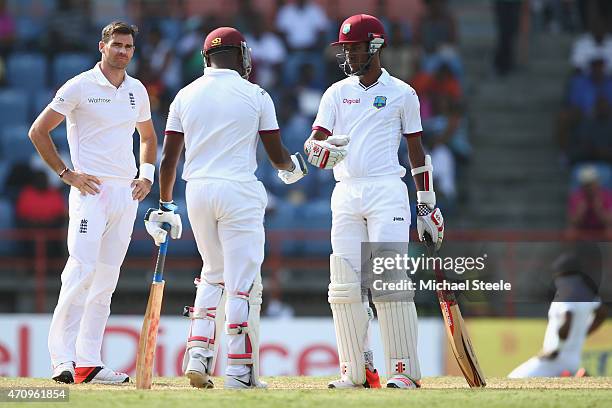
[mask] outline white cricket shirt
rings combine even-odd
[[[340,181],[348,179],[391,175],[404,176],[407,170],[399,164],[398,152],[402,135],[418,134],[422,131],[419,100],[413,88],[404,82],[392,76],[384,69],[378,81],[368,87],[364,87],[356,76],[346,78],[332,85],[323,95],[313,127],[329,134],[348,135],[350,139],[346,158],[333,169],[336,180]]]
[[[109,82],[102,72],[99,63],[92,69],[84,72],[67,81],[57,92],[49,107],[66,117],[68,143],[72,163],[75,170],[100,177],[109,177],[130,179],[134,178],[137,172],[136,163],[133,151],[133,135],[137,122],[144,122],[151,118],[149,98],[146,89],[140,81],[126,74],[123,83],[117,88]]]
[[[257,180],[254,173],[257,167],[256,150],[260,132],[279,130],[274,105],[271,98],[262,88],[244,79],[234,70],[207,67],[204,75],[179,91],[170,107],[166,128],[166,135],[171,138],[173,132],[184,134],[185,148],[185,161],[182,178],[187,181],[204,178],[216,178],[243,182]]]
[[[586,340],[588,330],[593,322],[595,316],[594,312],[601,305],[598,300],[593,302],[551,302],[548,314],[548,323],[545,335],[543,347],[543,352],[551,352],[557,350],[566,357],[568,355],[578,357],[581,355],[583,345]],[[558,337],[559,330],[565,322],[565,315],[568,311],[572,313],[572,319],[567,339],[563,341]]]

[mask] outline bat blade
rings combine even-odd
[[[440,301],[440,305],[445,322],[446,332],[452,350],[458,364],[466,380],[471,387],[485,387],[486,383],[484,375],[480,367],[475,353],[473,349],[469,335],[458,305],[455,301],[449,301],[445,295],[439,292],[438,295]]]
[[[136,389],[150,389],[152,384],[153,370],[156,346],[164,288],[164,281],[159,282],[152,282],[149,297],[140,335],[136,368]]]

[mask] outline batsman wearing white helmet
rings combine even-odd
[[[336,184],[331,198],[332,220],[331,238],[333,253],[330,258],[330,281],[328,297],[335,325],[341,373],[341,379],[329,383],[329,388],[380,387],[379,375],[374,368],[368,337],[368,328],[373,315],[368,299],[368,287],[362,274],[361,242],[396,243],[389,247],[379,246],[379,253],[366,254],[366,258],[408,251],[410,211],[407,187],[401,180],[406,170],[399,164],[398,153],[401,137],[407,138],[412,173],[417,189],[417,228],[422,242],[428,234],[439,249],[444,235],[443,217],[436,205],[436,200],[432,185],[432,166],[429,156],[425,156],[421,141],[421,127],[418,96],[409,85],[394,77],[381,67],[380,54],[385,44],[384,27],[374,16],[359,14],[346,19],[340,27],[339,40],[331,45],[343,47],[338,56],[341,68],[348,77],[332,85],[323,95],[310,138],[304,144],[311,165],[325,169],[333,168]],[[389,388],[418,388],[421,375],[417,352],[417,316],[412,293],[404,291],[370,291],[381,327]],[[407,279],[406,270],[396,270],[392,280]]]
[[[264,185],[255,177],[257,144],[260,138],[280,179],[287,184],[295,183],[307,173],[306,164],[299,153],[290,155],[282,143],[272,99],[263,89],[247,80],[251,67],[250,51],[241,32],[229,27],[221,27],[210,32],[204,41],[203,54],[205,65],[204,75],[180,90],[171,105],[167,121],[160,172],[160,210],[150,212],[145,225],[158,244],[166,238],[160,224],[167,222],[180,230],[180,217],[173,212],[172,195],[178,160],[185,145],[185,162],[182,178],[187,181],[186,194],[188,215],[203,262],[200,279],[196,279],[197,290],[194,307],[186,307],[185,314],[191,321],[183,369],[192,386],[199,388],[213,387],[210,377],[214,370],[220,331],[224,323],[228,339],[228,349],[225,388],[237,389],[266,387],[259,379],[259,317],[262,299],[260,268],[264,257],[264,213],[267,201]]]
[[[145,88],[142,83],[126,74],[126,69],[134,53],[134,38],[137,28],[122,22],[114,22],[103,28],[99,45],[101,60],[95,67],[72,78],[61,87],[54,98],[33,123],[29,135],[40,155],[65,183],[70,185],[68,243],[69,258],[61,276],[61,289],[49,331],[48,345],[53,367],[52,378],[59,382],[123,383],[129,381],[128,374],[116,372],[104,366],[101,356],[102,340],[110,310],[111,300],[130,241],[138,204],[150,191],[154,176],[157,147],[157,140],[151,118],[149,99]],[[63,163],[48,133],[66,118],[67,135],[73,170]],[[133,133],[136,128],[140,136],[140,176],[135,180],[137,170],[133,149]]]

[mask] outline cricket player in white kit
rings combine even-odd
[[[556,294],[548,312],[548,322],[541,352],[516,368],[507,376],[511,378],[550,377],[584,375],[584,370],[579,370],[584,343],[589,335],[600,327],[605,320],[608,310],[597,295],[598,290],[597,286],[588,274],[582,273],[583,268],[579,259],[583,255],[563,254],[555,264],[556,274],[555,278]]]
[[[54,368],[52,378],[59,382],[123,383],[130,381],[128,376],[105,367],[101,357],[102,340],[110,309],[111,300],[131,237],[138,204],[149,192],[153,181],[156,157],[156,136],[151,119],[148,95],[141,82],[127,75],[125,70],[133,55],[136,27],[120,22],[113,22],[103,29],[99,49],[102,59],[93,68],[72,78],[59,89],[54,99],[37,118],[30,129],[29,136],[41,156],[66,184],[70,185],[68,241],[69,258],[61,276],[62,286],[51,324],[48,343],[52,363]],[[67,123],[67,134],[73,170],[65,165],[57,152],[49,133],[65,119]],[[135,180],[137,170],[133,149],[133,133],[136,128],[140,136],[140,177]]]
[[[424,154],[421,139],[421,127],[418,96],[411,87],[381,68],[380,53],[385,44],[384,27],[374,16],[362,14],[347,18],[340,27],[339,40],[333,46],[342,46],[341,67],[348,78],[333,84],[323,95],[311,135],[305,144],[308,161],[315,166],[326,169],[332,168],[337,182],[331,198],[332,218],[331,240],[333,251],[330,263],[331,281],[328,294],[336,330],[340,363],[341,378],[328,384],[330,388],[380,387],[379,376],[374,368],[368,340],[368,329],[373,313],[369,305],[367,289],[362,283],[361,242],[402,243],[400,251],[407,253],[409,237],[410,211],[407,187],[401,180],[406,170],[399,164],[398,153],[401,137],[407,138],[412,173],[417,189],[418,208],[417,227],[421,241],[428,235],[439,249],[444,233],[443,217],[435,205],[431,160]],[[372,299],[377,311],[383,340],[389,388],[417,388],[421,377],[417,351],[417,316],[412,292],[392,292],[379,293],[372,291]],[[395,278],[408,279],[404,270],[396,272]],[[385,256],[384,245],[380,252],[371,256]]]
[[[179,91],[169,110],[160,173],[160,211],[151,212],[146,222],[147,229],[157,242],[163,242],[165,235],[161,228],[162,221],[178,226],[181,222],[173,212],[172,195],[177,163],[184,144],[186,157],[182,178],[187,181],[186,194],[188,215],[203,262],[201,277],[195,281],[197,289],[194,307],[186,307],[185,315],[192,319],[188,337],[183,369],[192,386],[199,388],[213,387],[210,377],[214,370],[219,334],[224,322],[228,340],[228,349],[225,388],[257,388],[266,386],[259,379],[259,317],[262,299],[260,268],[264,257],[264,234],[263,221],[267,198],[263,184],[255,178],[257,142],[261,139],[272,163],[279,171],[278,175],[287,184],[296,182],[306,174],[307,168],[299,153],[290,156],[282,143],[272,100],[263,89],[247,80],[251,67],[250,51],[242,34],[233,28],[221,27],[209,33],[204,42],[203,53],[205,64],[204,75]]]

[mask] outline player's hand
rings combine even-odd
[[[346,157],[348,140],[345,145],[336,145],[327,141],[335,136],[332,136],[325,141],[315,140],[310,140],[305,143],[305,151],[308,156],[308,161],[314,166],[323,169],[330,169],[342,161]],[[338,143],[342,143],[342,141],[332,139],[333,142]]]
[[[428,237],[434,245],[436,250],[440,250],[444,236],[444,220],[441,212],[439,208],[432,208],[425,204],[417,204],[417,230],[419,238],[423,243]]]
[[[135,200],[141,201],[148,195],[150,191],[152,186],[152,182],[150,180],[142,178],[133,180],[131,184],[132,190],[132,198]]]
[[[148,209],[145,215],[145,227],[147,231],[153,238],[156,245],[158,246],[165,242],[167,238],[167,231],[161,227],[165,223],[170,224],[170,236],[174,239],[180,239],[182,232],[182,222],[179,214],[174,212],[178,207],[172,202],[160,202],[160,206],[158,210],[153,208]]]
[[[103,183],[96,177],[85,173],[68,170],[64,174],[61,180],[65,183],[78,189],[81,193],[83,195],[91,194],[92,195],[99,193],[99,186]]]
[[[300,153],[296,153],[290,156],[294,166],[292,170],[278,170],[278,177],[286,184],[291,184],[296,182],[301,179],[308,174],[308,170],[305,162],[303,158]]]

